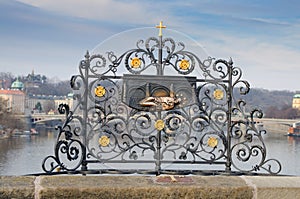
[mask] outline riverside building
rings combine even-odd
[[[299,109],[300,111],[300,94],[295,94],[293,97],[292,107],[296,109]]]
[[[73,107],[73,94],[69,94],[66,96],[45,95],[41,95],[27,94],[25,91],[23,83],[18,79],[12,83],[10,89],[0,89],[0,96],[7,102],[6,107],[11,111],[15,113],[20,114],[29,115],[33,113],[44,113],[48,114],[50,112],[51,114],[55,113],[60,103],[61,104],[68,104],[69,107]]]

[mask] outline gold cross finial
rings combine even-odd
[[[163,22],[161,20],[160,23],[157,27],[156,25],[156,28],[159,28],[159,36],[162,36],[162,28],[166,28],[166,26],[163,26]]]

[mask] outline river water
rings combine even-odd
[[[45,157],[49,155],[54,155],[54,144],[56,140],[56,133],[49,131],[36,136],[23,136],[1,139],[0,140],[0,175],[23,175],[37,173],[42,173],[42,162]],[[267,158],[274,158],[280,161],[282,166],[282,170],[279,174],[288,175],[295,175],[300,176],[300,138],[294,138],[276,134],[276,136],[270,132],[264,136],[265,143],[267,147]]]

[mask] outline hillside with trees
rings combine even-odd
[[[25,85],[25,90],[27,94],[46,95],[66,96],[68,93],[72,92],[69,81],[68,80],[62,81],[55,79],[50,79],[44,75],[36,74],[29,74],[26,76],[14,76],[13,74],[9,73],[0,72],[0,88],[7,89],[9,89],[11,84],[18,79]]]
[[[44,95],[52,95],[61,96],[65,96],[69,93],[72,92],[69,81],[51,82],[52,81],[39,85],[39,87],[33,87],[27,88],[27,93],[34,94],[39,95],[37,94]]]
[[[262,89],[252,88],[249,93],[245,96],[245,100],[246,100],[248,106],[252,108],[257,108],[261,109],[264,113],[264,117],[273,118],[292,119],[299,118],[300,114],[299,110],[295,109],[292,108],[292,105],[293,97],[296,93],[297,92],[286,91],[288,90],[282,91],[272,91],[264,89]]]

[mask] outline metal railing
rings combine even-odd
[[[277,159],[267,159],[267,151],[262,135],[266,132],[253,120],[262,117],[262,111],[255,109],[248,114],[244,112],[246,103],[241,97],[248,93],[250,89],[248,82],[241,79],[242,73],[240,68],[233,66],[233,62],[209,57],[202,61],[181,42],[176,43],[173,38],[163,38],[161,30],[164,26],[160,25],[160,33],[158,37],[151,37],[145,40],[139,40],[136,44],[136,48],[131,49],[118,56],[112,52],[103,55],[86,53],[85,59],[80,62],[78,75],[73,76],[71,80],[71,86],[74,92],[74,109],[70,111],[68,105],[60,104],[59,111],[66,117],[63,125],[58,128],[59,132],[55,146],[55,154],[45,158],[42,167],[47,174],[62,173],[150,173],[158,175],[164,173],[193,174],[218,173],[251,173],[260,171],[264,173],[275,174],[280,173],[281,165]],[[177,75],[165,75],[166,70],[174,70]],[[127,73],[121,73],[121,68],[126,69]],[[195,70],[200,72],[193,76]],[[233,96],[241,96],[240,100]]]

